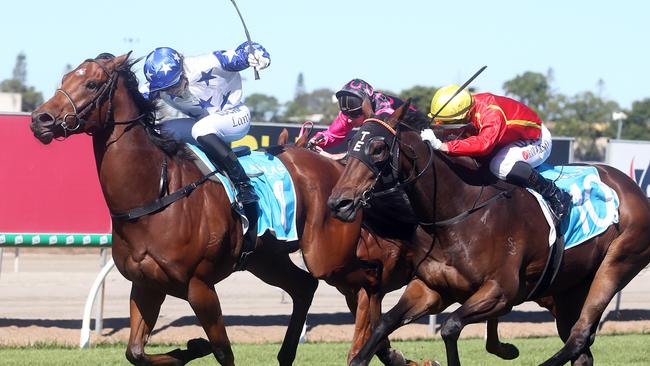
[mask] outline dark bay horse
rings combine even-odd
[[[239,217],[231,208],[223,186],[208,180],[167,206],[133,220],[113,219],[113,256],[117,269],[133,283],[130,299],[130,335],[126,355],[133,364],[168,365],[183,364],[192,359],[212,353],[222,365],[234,365],[234,358],[225,329],[219,301],[214,285],[233,273],[241,250],[242,227]],[[327,199],[342,170],[341,165],[305,149],[287,147],[279,156],[289,171],[296,187],[299,246],[311,275],[301,270],[290,261],[288,253],[299,248],[291,243],[278,243],[271,235],[264,235],[249,259],[247,269],[267,283],[283,288],[293,299],[293,313],[277,359],[282,366],[293,362],[302,326],[318,283],[314,276],[335,285],[346,297],[347,303],[356,316],[352,357],[369,334],[371,321],[379,321],[382,294],[405,285],[413,273],[404,255],[405,240],[383,238],[361,227],[361,217],[346,224],[333,217],[326,205]],[[64,76],[60,90],[33,113],[31,127],[36,137],[43,143],[81,133],[92,135],[98,175],[107,205],[112,213],[121,213],[169,196],[203,178],[193,161],[186,159],[181,146],[160,136],[154,125],[155,107],[137,91],[137,81],[127,54],[117,57],[89,59]],[[188,350],[152,355],[145,353],[145,345],[155,325],[161,305],[168,294],[188,301],[208,336],[209,343],[200,340],[188,342]],[[406,362],[384,339],[377,353],[383,363],[390,365],[402,365]],[[429,291],[422,282],[415,281],[410,286]]]
[[[439,296],[423,298],[415,291],[406,291],[396,306],[385,315],[368,342],[353,361],[353,365],[366,364],[377,340],[433,309],[441,311],[454,301],[463,304],[442,324],[441,333],[446,348],[448,365],[460,365],[457,342],[460,333],[465,325],[500,316],[510,311],[512,307],[526,300],[540,277],[549,253],[548,226],[533,196],[524,190],[502,183],[498,186],[486,169],[477,168],[475,161],[469,158],[453,158],[433,150],[419,138],[419,131],[426,126],[409,125],[403,121],[403,108],[385,120],[371,118],[372,110],[366,106],[364,110],[367,118],[350,147],[350,153],[357,147],[357,158],[351,158],[327,203],[342,220],[354,220],[356,211],[379,187],[380,176],[394,174],[402,188],[406,191],[423,226],[434,237],[433,241],[416,249],[413,258],[417,275]],[[556,280],[542,295],[551,300],[559,334],[564,343],[563,348],[541,365],[562,365],[570,361],[575,365],[593,365],[593,357],[590,350],[601,317],[611,298],[650,262],[650,206],[644,194],[632,180],[617,169],[604,165],[595,165],[603,182],[615,190],[620,200],[619,223],[609,226],[605,232],[566,251]],[[501,184],[511,189],[503,196]],[[493,197],[488,205],[472,210]]]

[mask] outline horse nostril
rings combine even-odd
[[[41,123],[45,123],[52,122],[55,120],[53,116],[50,114],[46,112],[44,112],[37,115],[36,120]]]
[[[350,208],[353,204],[353,200],[345,198],[338,198],[336,199],[332,199],[328,200],[328,205],[331,210],[335,211],[339,211]]]

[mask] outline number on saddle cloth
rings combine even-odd
[[[233,150],[237,156],[242,166],[251,179],[251,183],[260,199],[259,203],[258,236],[262,236],[268,229],[277,239],[289,241],[297,240],[296,218],[295,214],[296,208],[296,199],[294,185],[285,165],[275,156],[262,152],[252,151],[247,147],[235,147]],[[196,145],[186,144],[195,157],[194,162],[204,175],[215,170],[214,166],[207,156]],[[222,174],[217,174],[209,179],[219,182],[224,188],[232,204],[234,200],[235,190],[230,181]],[[243,224],[246,229],[247,224]]]
[[[603,232],[611,225],[618,222],[618,215],[619,199],[617,193],[611,188],[601,181],[598,171],[594,166],[554,166],[543,164],[535,168],[544,178],[554,181],[559,188],[571,194],[573,201],[568,217],[560,224],[565,243],[565,249],[578,245]]]

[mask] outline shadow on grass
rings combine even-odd
[[[0,318],[0,327],[27,327],[31,326],[70,329],[80,329],[83,322],[79,319],[62,319],[57,320],[43,319],[30,319]],[[286,326],[289,321],[289,315],[240,315],[230,316],[226,315],[224,319],[226,326]],[[310,328],[320,325],[354,325],[354,319],[350,313],[339,312],[341,313],[328,313],[308,314],[307,323]],[[517,323],[526,322],[541,323],[555,321],[547,311],[514,311],[499,319],[500,323]],[[629,321],[650,320],[650,310],[628,309],[617,312],[612,311],[603,319],[603,323],[609,321]],[[107,318],[103,320],[104,328],[112,330],[106,335],[111,335],[123,329],[129,329],[129,318]],[[181,317],[156,329],[154,334],[171,327],[195,325],[199,325],[198,321],[194,315]],[[443,323],[450,313],[444,312],[437,315],[436,324]],[[428,317],[424,316],[414,323],[418,324],[428,324]],[[94,319],[91,323],[91,328],[94,328]]]

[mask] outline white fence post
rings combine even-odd
[[[105,281],[102,281],[99,291],[95,298],[96,307],[95,324],[95,330],[96,334],[101,335],[103,328],[103,313],[104,307],[105,285]],[[108,252],[106,248],[100,248],[100,268],[102,268],[106,265],[107,261],[107,254]]]
[[[90,342],[90,321],[93,303],[99,289],[109,272],[114,266],[114,262],[111,257],[96,278],[90,290],[84,309],[80,340],[80,348],[85,348],[89,346]]]

